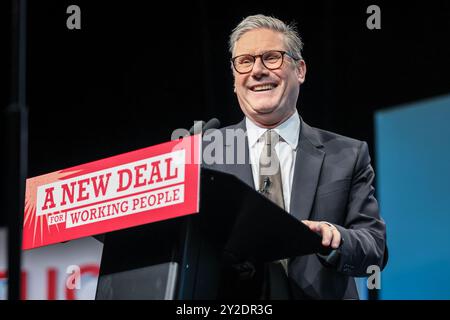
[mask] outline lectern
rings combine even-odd
[[[96,295],[96,299],[189,299],[256,298],[258,293],[262,267],[264,263],[284,258],[322,252],[321,239],[319,235],[309,230],[305,225],[235,177],[224,173],[202,168],[200,176],[200,211],[195,214],[147,224],[108,233],[104,236],[104,246]]]

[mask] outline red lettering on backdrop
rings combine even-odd
[[[54,268],[50,267],[47,270],[47,300],[57,300],[58,285],[57,281],[58,277],[58,270]],[[27,300],[28,280],[27,271],[21,271],[20,284],[20,300]],[[94,264],[89,264],[80,267],[80,276],[87,274],[89,274],[93,277],[98,277],[99,273],[99,266]],[[75,291],[78,289],[69,289],[65,285],[66,291],[65,289],[66,299],[69,300],[76,300]],[[3,271],[0,271],[0,279],[8,279],[7,272]]]
[[[77,201],[80,201],[89,199],[89,193],[84,193],[86,192],[86,188],[85,184],[89,183],[89,178],[87,178],[78,181],[79,188],[78,197]]]
[[[93,185],[95,197],[99,197],[98,196],[101,190],[102,196],[106,195],[105,194],[109,183],[109,181],[111,174],[112,173],[107,173],[106,176],[106,184],[104,181],[104,176],[103,174],[97,177],[92,177],[91,180],[93,183]],[[97,185],[97,181],[100,180],[100,181]]]
[[[74,188],[76,184],[76,182],[75,181],[70,183],[71,189],[70,191],[69,188],[67,184],[60,185],[63,191],[62,200],[60,204],[62,207],[62,205],[66,205],[66,195],[69,199],[69,201],[71,205],[74,201]]]
[[[47,271],[47,299],[50,300],[56,300],[56,280],[57,270],[54,268],[48,268]]]
[[[20,300],[26,300],[27,298],[27,275],[25,271],[21,271],[20,280]],[[7,281],[8,277],[7,272],[1,271],[0,272],[0,280],[2,279],[6,279]]]
[[[119,180],[119,186],[116,191],[116,192],[120,192],[128,189],[130,186],[132,182],[132,174],[131,170],[128,169],[118,170]],[[125,187],[123,184],[124,178],[123,175],[126,173],[128,176],[128,181]]]
[[[54,198],[53,193],[54,187],[50,187],[50,188],[45,189],[45,193],[46,193],[44,205],[41,210],[45,210],[49,208],[54,208],[56,205],[54,201]],[[47,205],[50,204],[49,206]]]
[[[163,181],[160,170],[160,162],[159,160],[151,163],[152,166],[152,170],[148,185],[149,184],[153,184],[151,183],[159,182]],[[156,181],[153,181],[154,177],[156,177]]]
[[[168,158],[165,160],[166,164],[166,175],[165,180],[167,180],[177,178],[178,174],[178,168],[175,168],[175,172],[171,175],[171,164],[173,159],[172,158]]]
[[[135,188],[143,186],[146,184],[146,180],[144,178],[141,182],[141,178],[143,177],[143,173],[141,171],[142,169],[146,170],[147,168],[147,164],[142,164],[144,165],[141,165],[134,167],[136,174],[136,181],[133,187]]]
[[[28,280],[27,274],[25,271],[21,271],[21,278],[20,289],[21,287],[20,298],[22,300],[26,300],[27,298],[27,286],[28,288],[27,282],[27,278]]]

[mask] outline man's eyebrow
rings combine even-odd
[[[285,51],[289,53],[289,52],[283,49],[273,48],[275,49],[270,49],[258,51],[254,53],[250,53],[246,52],[246,53],[235,54],[234,57],[244,55],[252,55],[254,56],[263,54],[267,52],[274,51]]]

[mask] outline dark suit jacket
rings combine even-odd
[[[301,293],[298,298],[325,299],[358,299],[358,294],[353,277],[367,276],[367,266],[376,265],[383,269],[387,261],[386,235],[385,224],[379,214],[379,209],[372,184],[374,179],[374,172],[370,164],[370,159],[367,143],[308,126],[300,117],[301,126],[296,158],[291,198],[290,213],[300,220],[326,221],[334,224],[342,234],[343,242],[337,253],[338,260],[328,261],[317,255],[310,255],[292,258],[289,264],[289,277]],[[245,164],[210,164],[205,166],[211,169],[232,174],[255,189],[249,157],[248,142],[246,138],[245,143]],[[238,124],[220,129],[224,135],[226,129],[240,129],[245,131],[245,119]],[[230,150],[230,143],[224,143],[223,157]]]

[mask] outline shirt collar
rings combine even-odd
[[[293,150],[297,148],[300,130],[300,120],[299,115],[296,110],[295,113],[285,121],[281,124],[273,129]],[[266,128],[260,127],[247,117],[245,118],[248,137],[249,146],[253,147],[259,139],[268,129]]]

